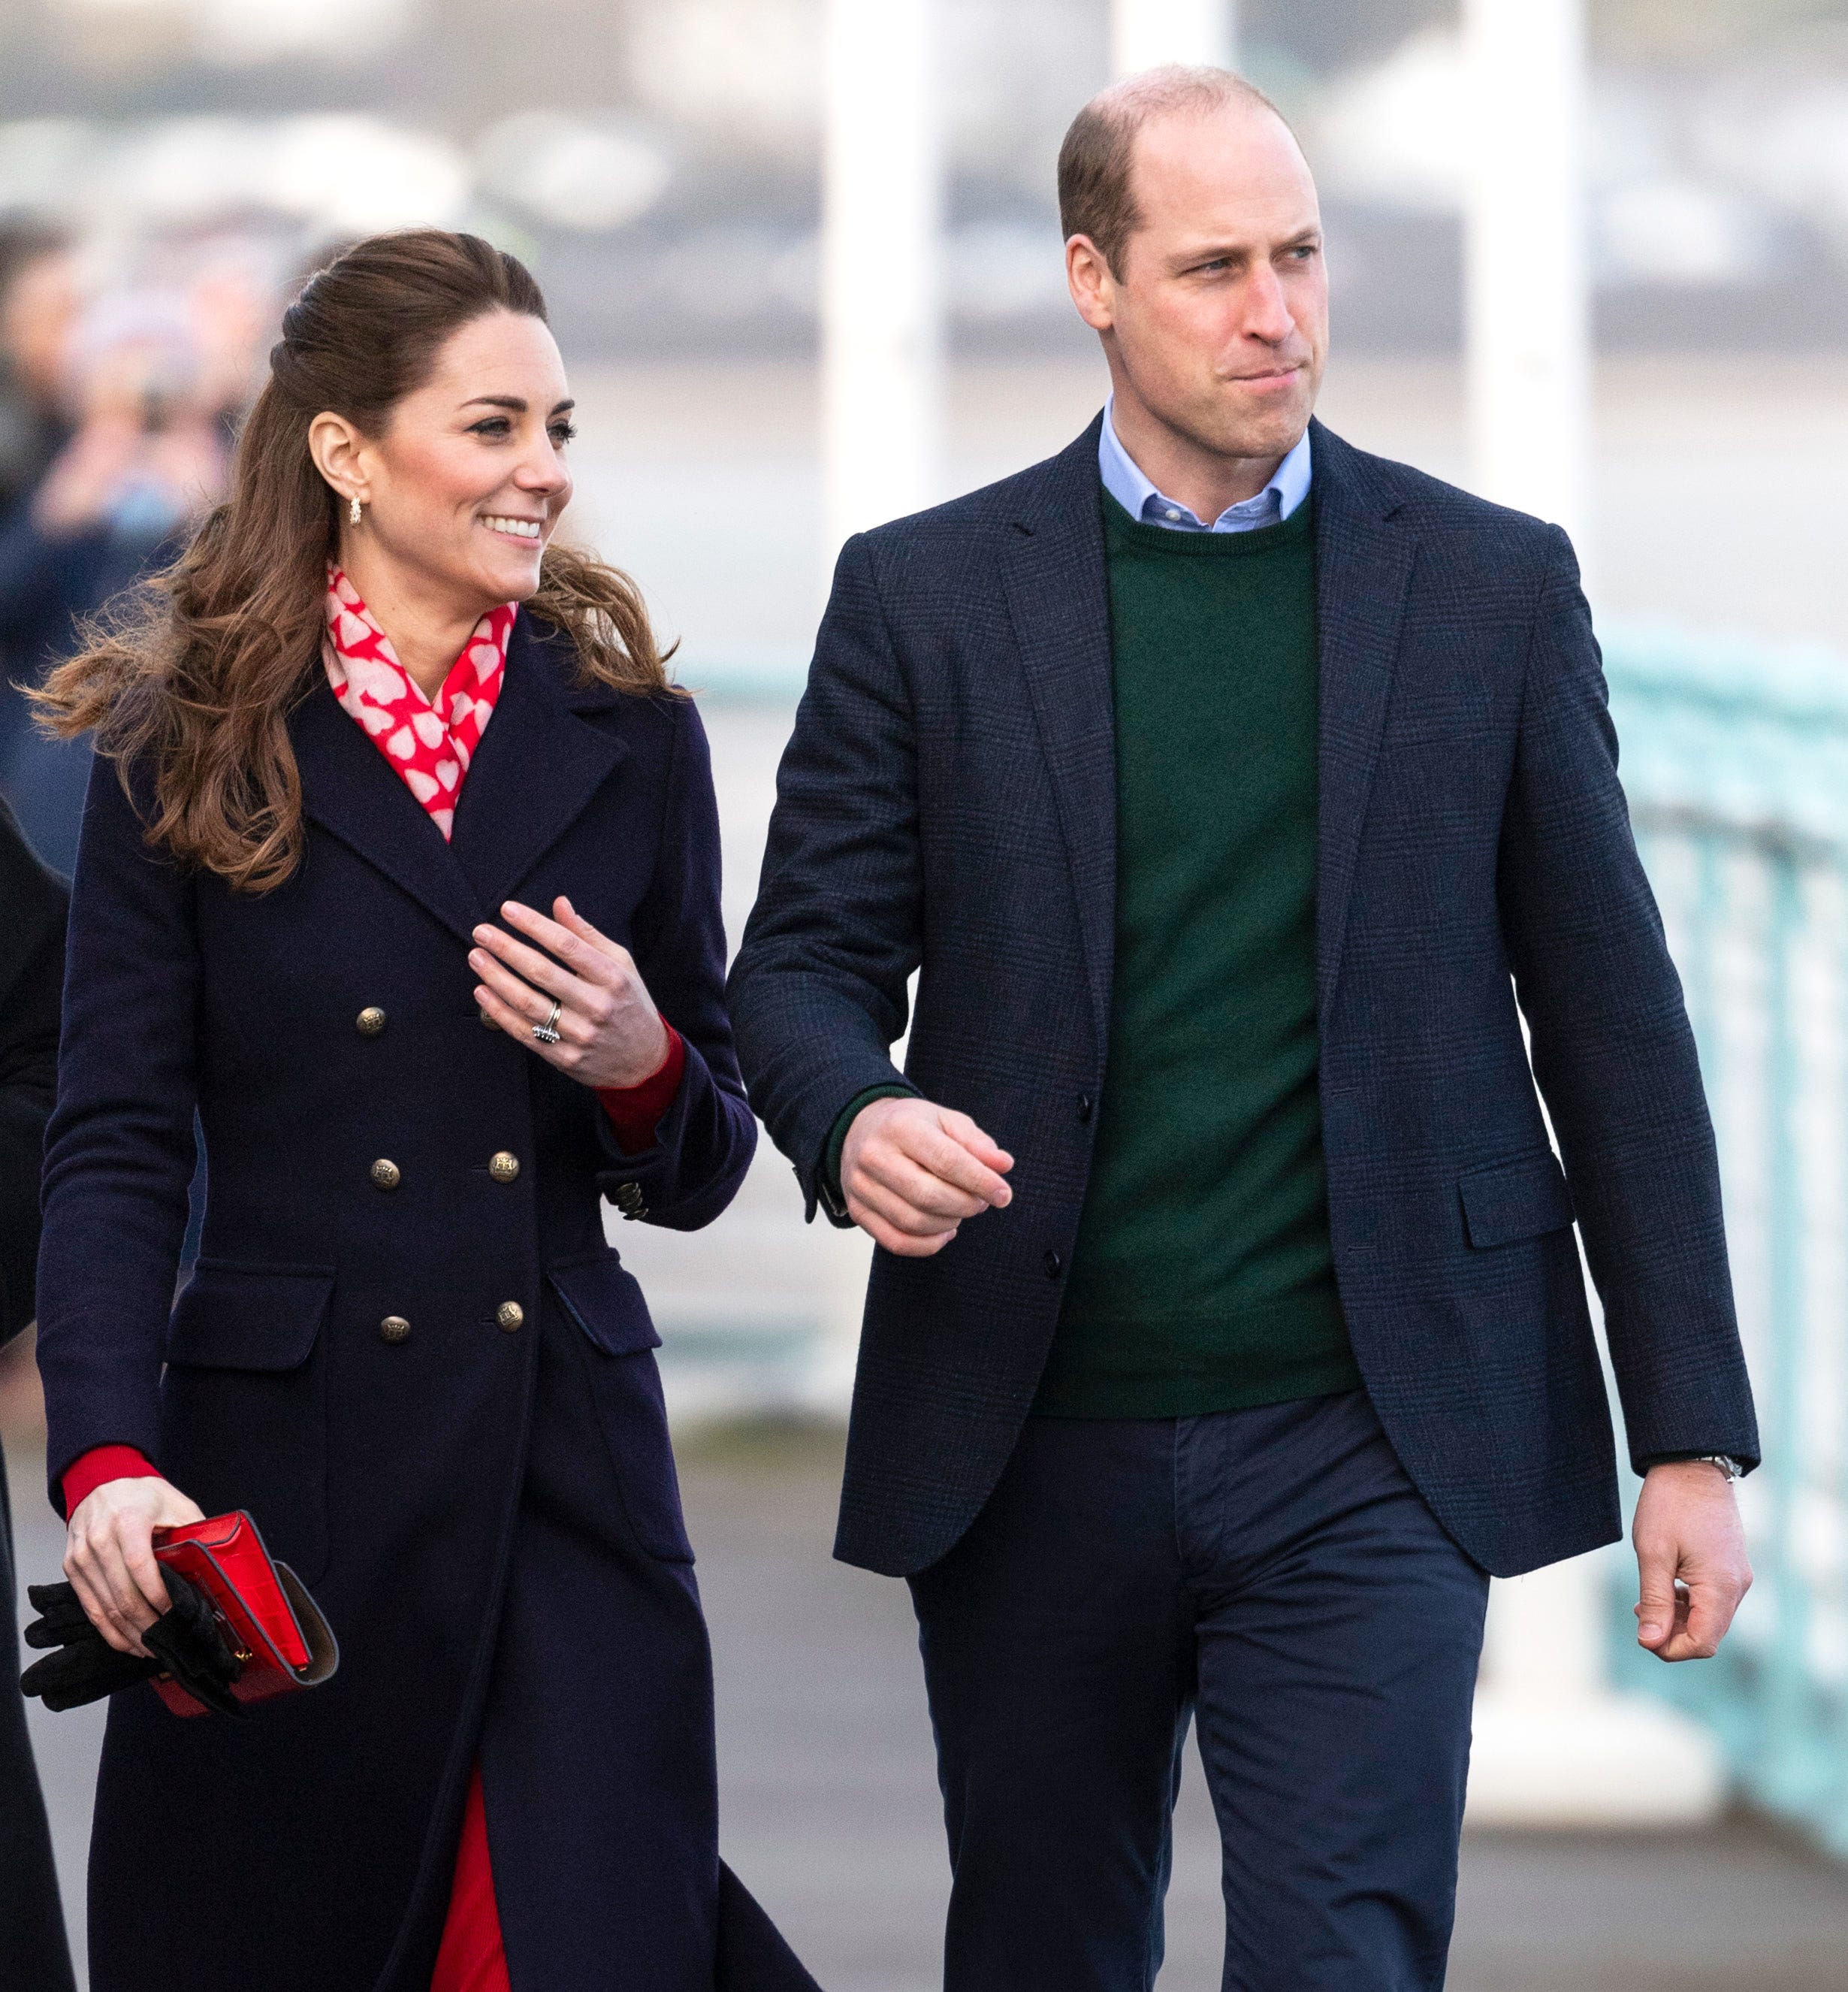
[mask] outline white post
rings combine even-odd
[[[942,414],[943,304],[940,271],[941,170],[935,84],[934,9],[930,0],[827,0],[822,292],[822,372],[824,565],[830,574],[841,543],[852,533],[923,507],[936,499]]]
[[[1158,65],[1173,63],[1233,67],[1236,53],[1236,0],[1113,0],[1111,18],[1111,63],[1113,77],[1118,79]]]
[[[1464,0],[1464,87],[1476,116],[1466,206],[1468,379],[1473,484],[1483,495],[1563,525],[1587,561],[1592,436],[1591,334],[1584,196],[1585,0]],[[1611,1691],[1606,1675],[1601,1560],[1589,1555],[1494,1587],[1476,1719],[1468,1810],[1473,1824],[1534,1825],[1682,1825],[1713,1817],[1724,1799],[1724,1777],[1712,1738],[1661,1702]]]
[[[1475,486],[1485,495],[1563,525],[1582,549],[1587,532],[1591,446],[1591,318],[1584,220],[1584,0],[1464,0],[1465,87],[1477,114],[1466,211],[1469,408]]]

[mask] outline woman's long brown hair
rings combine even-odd
[[[397,404],[428,380],[443,343],[462,326],[498,309],[546,319],[543,294],[521,263],[476,237],[431,230],[390,234],[360,243],[315,275],[283,318],[283,336],[270,353],[271,371],[239,437],[229,497],[208,516],[180,558],[87,634],[87,648],[51,673],[35,698],[43,725],[66,737],[94,729],[97,752],[114,759],[124,786],[139,770],[152,793],[147,836],[177,860],[220,875],[240,889],[265,892],[293,875],[304,848],[300,782],[285,721],[319,670],[328,560],[337,543],[336,498],[311,460],[306,437],[314,417],[330,410],[372,436],[382,434]],[[554,544],[544,554],[540,588],[523,607],[571,638],[581,677],[636,694],[672,691],[639,589],[626,575],[581,551]]]

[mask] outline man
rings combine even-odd
[[[0,1345],[22,1330],[33,1317],[34,1269],[39,1230],[39,1195],[44,1125],[53,1101],[65,937],[66,895],[63,883],[38,862],[2,800],[0,806]],[[6,1962],[0,1980],[18,1992],[71,1992],[73,1980],[46,1821],[20,1697],[10,1520],[3,1460],[0,1462],[0,1959]]]
[[[1619,1532],[1611,1428],[1572,1229],[1575,1209],[1602,1296],[1632,1458],[1648,1475],[1637,1517],[1642,1642],[1669,1661],[1713,1652],[1749,1578],[1728,1479],[1758,1446],[1733,1312],[1712,1138],[1678,985],[1627,824],[1596,646],[1564,534],[1355,449],[1310,419],[1327,349],[1327,289],[1314,183],[1291,134],[1261,96],[1222,71],[1160,70],[1103,94],[1072,124],[1059,169],[1071,294],[1104,347],[1113,401],[1063,455],[977,494],[848,542],[781,778],[760,894],[732,978],[733,1015],[752,1096],[810,1196],[876,1240],[837,1553],[912,1584],[955,1869],[946,1946],[950,1992],[1127,1992],[1154,1979],[1180,1744],[1193,1717],[1223,1837],[1227,1985],[1264,1992],[1441,1985],[1451,1926],[1471,1711],[1488,1582],[1608,1542]],[[905,1075],[888,1061],[921,966]]]

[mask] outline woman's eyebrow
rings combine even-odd
[[[483,395],[471,398],[461,405],[465,408],[478,405],[485,405],[505,409],[511,412],[525,413],[529,405],[524,397],[503,395]],[[554,415],[571,411],[575,406],[575,398],[567,398],[554,404],[550,413]]]

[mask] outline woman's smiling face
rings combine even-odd
[[[461,326],[442,346],[428,380],[395,406],[382,435],[357,439],[350,459],[352,482],[367,510],[359,533],[403,572],[417,594],[445,597],[474,613],[502,602],[528,599],[539,588],[541,554],[573,492],[566,461],[572,404],[558,348],[547,326],[530,316],[497,310]]]

